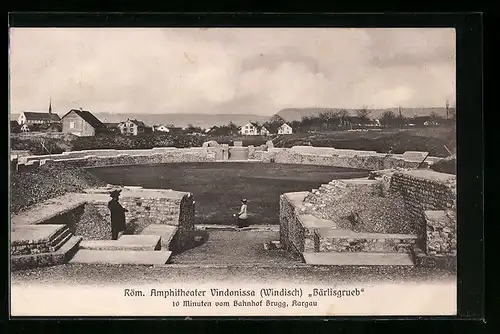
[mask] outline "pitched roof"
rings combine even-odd
[[[128,120],[135,124],[139,127],[144,127],[146,128],[150,126],[147,126],[144,122],[134,119],[132,120]]]
[[[93,127],[96,128],[106,128],[106,126],[96,117],[90,112],[85,110],[72,109],[62,117],[62,118],[66,117],[69,113],[73,112],[75,113],[83,119]]]
[[[60,119],[59,115],[55,114],[56,113],[40,112],[31,112],[25,111],[22,113],[26,116],[26,120],[43,120],[50,121],[48,120],[55,121],[59,121]]]

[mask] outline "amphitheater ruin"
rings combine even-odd
[[[432,171],[430,166],[440,160],[423,152],[406,152],[402,154],[385,154],[376,152],[305,146],[297,146],[290,148],[274,148],[272,142],[256,147],[243,147],[240,141],[232,146],[207,141],[200,147],[185,149],[166,147],[143,150],[107,150],[73,151],[54,155],[11,157],[11,170],[32,170],[41,165],[63,163],[79,167],[155,164],[190,162],[235,162],[318,165],[357,168],[371,170],[370,175],[365,178],[334,180],[316,189],[280,195],[279,245],[287,252],[297,254],[304,265],[390,265],[442,267],[455,268],[456,259],[456,176]],[[92,263],[161,265],[169,263],[172,253],[180,252],[189,242],[195,228],[195,194],[174,190],[122,186],[122,201],[129,210],[126,219],[140,225],[140,234],[124,235],[117,240],[108,240],[106,230],[99,240],[86,238],[84,227],[97,220],[109,222],[109,213],[106,205],[109,192],[117,187],[88,189],[81,193],[70,193],[44,202],[11,216],[11,269],[17,269],[71,263]]]

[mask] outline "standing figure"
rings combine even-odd
[[[239,213],[237,214],[238,218],[238,227],[240,228],[247,227],[249,226],[248,221],[247,205],[247,201],[246,199],[242,199],[241,202],[242,204]]]
[[[120,232],[124,232],[126,227],[125,220],[125,212],[129,211],[123,207],[119,202],[119,196],[122,190],[115,190],[110,193],[111,199],[108,203],[108,207],[110,211],[111,215],[112,240],[117,240],[119,236]]]

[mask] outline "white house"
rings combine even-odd
[[[166,133],[170,132],[169,128],[164,125],[157,125],[153,127],[153,131],[155,131],[166,132]]]
[[[240,132],[241,135],[257,135],[259,134],[258,129],[258,125],[254,123],[250,122],[245,125],[241,127]]]
[[[127,119],[127,121],[119,123],[118,127],[123,135],[136,135],[149,132],[153,130],[141,121],[134,119]]]
[[[278,134],[292,134],[292,129],[289,125],[285,123],[286,124],[281,125],[278,129]]]
[[[60,117],[56,114],[53,114],[50,109],[49,112],[27,112],[25,111],[20,114],[17,121],[19,125],[28,124],[42,124],[61,121]]]

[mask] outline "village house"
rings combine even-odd
[[[106,132],[107,128],[102,122],[89,111],[83,110],[72,109],[66,114],[62,118],[62,132],[69,133],[79,136],[93,136],[99,133]]]
[[[135,119],[127,119],[127,121],[119,123],[118,127],[120,128],[121,134],[128,135],[137,135],[151,132],[152,128],[148,126],[143,122]]]
[[[292,134],[293,130],[292,131],[292,127],[285,123],[278,128],[278,134]]]
[[[54,122],[58,122],[61,120],[59,116],[50,112],[22,112],[19,116],[17,121],[19,125],[28,124],[41,124]]]
[[[243,135],[257,135],[259,134],[258,129],[259,128],[258,124],[251,122],[248,123],[240,128],[240,134]]]
[[[165,132],[166,133],[170,132],[169,128],[167,126],[163,125],[156,124],[154,125],[153,126],[153,131]]]
[[[61,118],[56,114],[52,112],[51,100],[49,103],[48,112],[41,112],[23,111],[19,116],[17,121],[19,125],[28,124],[28,125],[33,124],[43,124],[55,122],[60,122]]]

